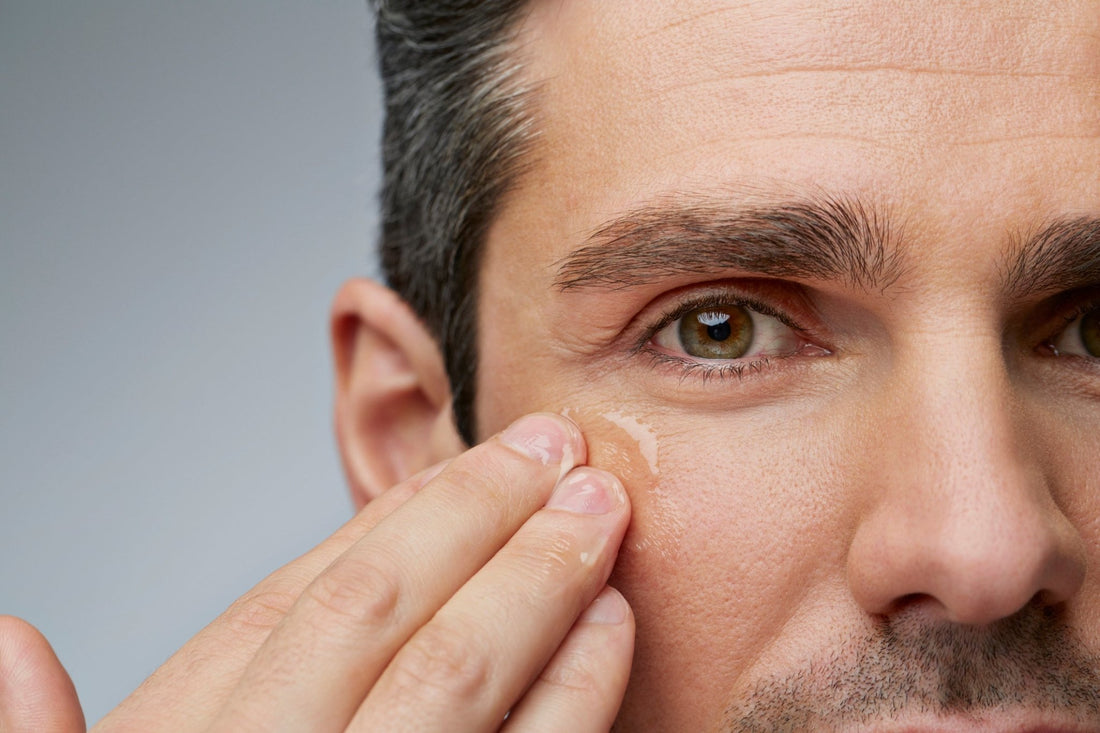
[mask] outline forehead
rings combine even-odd
[[[1013,212],[1024,208],[1049,214],[1095,206],[1100,196],[1097,148],[1100,133],[1100,6],[1097,2],[1039,3],[1007,2],[722,2],[703,0],[645,3],[645,12],[628,0],[536,2],[521,34],[525,68],[536,89],[535,113],[540,139],[529,177],[511,208],[534,207],[553,219],[546,224],[584,233],[618,211],[631,208],[656,193],[791,184],[841,191],[874,191],[884,203],[923,204],[925,210],[941,209],[963,196]]]

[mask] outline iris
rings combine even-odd
[[[691,356],[708,359],[738,359],[746,354],[753,341],[754,331],[752,318],[746,308],[732,305],[720,307],[707,307],[688,312],[680,318],[679,338],[684,351]]]

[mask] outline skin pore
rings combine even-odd
[[[491,228],[480,283],[478,421],[483,439],[527,411],[568,409],[589,440],[589,464],[619,473],[631,498],[634,519],[611,580],[631,604],[637,623],[635,662],[617,726],[624,730],[906,729],[992,729],[997,725],[1100,728],[1100,587],[1094,571],[1100,559],[1100,359],[1085,350],[1100,293],[1100,8],[1096,3],[948,2],[677,2],[647,4],[535,0],[520,37],[526,72],[535,83],[538,142],[529,167]],[[747,306],[767,343],[735,360],[693,358],[661,334],[686,314]],[[661,470],[650,472],[638,446],[610,413],[644,425],[657,439]]]

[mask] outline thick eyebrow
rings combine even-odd
[[[559,261],[555,283],[562,291],[583,288],[627,289],[671,278],[711,274],[723,270],[734,270],[751,275],[798,279],[841,280],[861,288],[885,290],[900,276],[900,256],[896,240],[887,224],[887,217],[865,203],[853,198],[821,198],[743,207],[684,199],[668,199],[637,209],[600,227],[585,244]]]
[[[1082,287],[1100,284],[1100,218],[1088,216],[1054,219],[1031,236],[1017,238],[1016,246],[1009,252],[1003,268],[1004,292],[1017,299],[1068,291]]]

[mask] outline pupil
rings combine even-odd
[[[730,323],[728,321],[713,325],[707,327],[707,334],[712,340],[719,341],[726,341],[731,335],[732,331]]]

